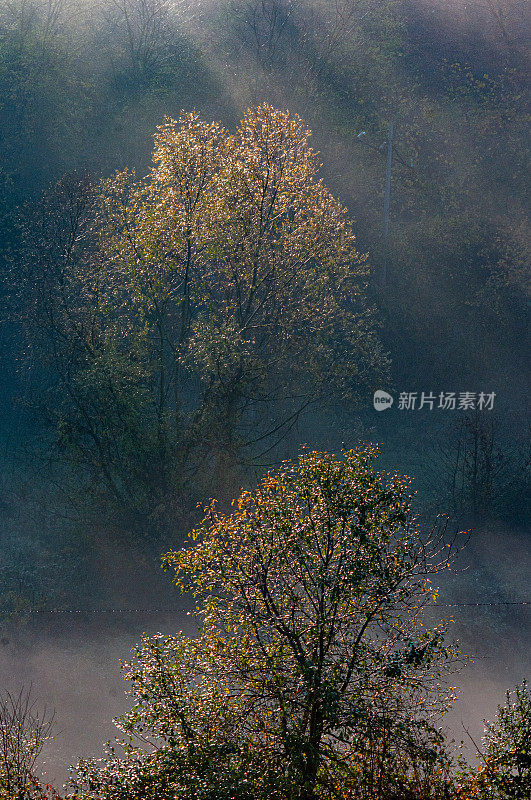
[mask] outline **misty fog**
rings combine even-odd
[[[306,448],[335,452],[373,441],[381,450],[376,468],[411,476],[423,525],[429,526],[438,514],[449,514],[449,530],[472,529],[468,543],[449,574],[441,575],[441,592],[434,617],[454,616],[451,631],[474,660],[452,678],[460,697],[442,723],[474,761],[472,740],[481,741],[484,719],[492,719],[506,692],[524,679],[530,664],[528,336],[527,120],[526,109],[529,22],[527,4],[519,0],[155,0],[0,0],[0,258],[1,278],[0,503],[0,687],[12,691],[31,685],[34,699],[56,712],[55,739],[47,743],[38,767],[47,780],[60,788],[79,757],[102,756],[104,742],[117,734],[111,720],[130,707],[119,665],[143,633],[194,632],[193,601],[180,595],[160,565],[164,553],[179,546],[202,515],[198,506],[215,496],[225,510],[243,487],[251,489],[265,472]],[[308,404],[296,415],[285,398],[261,398],[241,412],[238,445],[203,447],[195,476],[149,507],[141,533],[103,489],[80,454],[61,445],[60,382],[38,339],[40,289],[27,289],[35,275],[52,269],[52,249],[36,223],[48,213],[42,194],[66,176],[86,176],[91,186],[127,167],[141,180],[152,167],[153,134],[165,120],[193,110],[233,132],[248,108],[263,103],[298,114],[311,131],[324,183],[348,210],[360,255],[367,254],[366,310],[390,367],[383,386],[371,371],[377,358],[362,347],[356,385],[351,395]],[[494,393],[493,412],[399,407],[400,393]],[[389,123],[394,125],[387,237],[383,235]],[[247,432],[275,429],[279,412],[289,420],[258,447],[243,442]],[[376,388],[390,392],[394,406],[379,414],[372,404]],[[468,469],[475,448],[485,455],[472,481]],[[193,380],[183,402],[195,403]]]

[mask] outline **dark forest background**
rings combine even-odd
[[[450,512],[454,526],[476,528],[463,564],[468,569],[443,585],[442,600],[495,605],[461,607],[458,630],[466,645],[486,656],[465,681],[469,723],[480,731],[482,709],[494,707],[526,661],[524,606],[502,604],[526,599],[529,436],[527,408],[527,316],[529,304],[527,198],[528,7],[524,0],[198,0],[194,2],[163,0],[0,0],[0,267],[1,271],[0,386],[0,605],[3,673],[38,681],[41,696],[59,705],[62,731],[47,772],[59,778],[76,753],[97,750],[108,728],[109,710],[122,711],[121,686],[113,665],[143,630],[172,627],[179,603],[159,565],[161,552],[178,541],[199,516],[194,504],[214,495],[223,502],[281,458],[295,456],[302,444],[334,450],[366,440],[381,443],[380,466],[412,474],[427,520],[439,512]],[[194,109],[233,130],[247,107],[263,102],[300,114],[312,131],[325,182],[351,212],[359,251],[369,254],[368,300],[375,309],[380,339],[392,366],[383,388],[395,396],[394,408],[378,415],[372,408],[372,392],[366,386],[356,402],[306,409],[267,454],[238,457],[200,475],[187,495],[179,498],[165,524],[142,533],[88,490],[83,471],[75,470],[57,447],[55,432],[35,403],[50,376],[27,332],[28,306],[16,283],[28,229],[46,207],[55,182],[96,181],[128,166],[144,176],[150,168],[153,132],[165,117]],[[492,412],[398,411],[396,400],[399,392],[496,392]],[[388,245],[382,239],[387,137],[390,123],[395,124]],[[72,617],[71,610],[144,609],[140,614]],[[514,670],[498,654],[511,650]],[[384,263],[387,267],[387,286],[378,284]]]
[[[181,3],[168,0],[111,0],[77,3],[66,0],[2,0],[0,15],[0,207],[4,309],[2,324],[3,509],[8,553],[3,592],[8,606],[47,601],[54,593],[69,598],[68,579],[79,560],[91,562],[90,547],[109,547],[102,518],[95,523],[79,481],[50,449],[51,431],[31,406],[47,373],[24,333],[24,299],[12,291],[26,219],[33,219],[43,193],[56,181],[85,175],[94,181],[126,166],[147,173],[155,127],[167,116],[193,109],[232,128],[248,106],[264,101],[300,114],[313,132],[312,146],[320,151],[323,178],[352,214],[359,250],[370,254],[369,300],[377,310],[380,339],[391,360],[391,377],[384,388],[396,392],[496,392],[494,411],[477,415],[436,410],[374,412],[368,389],[358,404],[322,412],[310,409],[264,459],[232,464],[199,486],[188,506],[210,494],[229,498],[243,481],[283,456],[295,454],[302,443],[333,448],[365,438],[383,442],[383,463],[413,473],[423,502],[458,515],[492,519],[519,526],[525,520],[527,311],[529,302],[526,167],[527,16],[525,2],[497,0],[437,3],[418,0],[337,0],[333,2],[277,0]],[[386,142],[391,121],[395,128],[388,242],[382,240]],[[195,513],[184,507],[170,534],[181,533]],[[389,280],[383,290],[377,281],[385,261]]]
[[[158,567],[160,553],[197,521],[196,503],[213,495],[225,502],[270,465],[297,453],[302,444],[334,450],[366,440],[381,443],[381,466],[412,474],[424,511],[451,513],[452,524],[478,528],[477,544],[471,546],[472,572],[448,587],[451,598],[512,601],[519,578],[497,550],[504,538],[516,552],[525,552],[525,520],[528,513],[527,318],[529,303],[527,197],[528,8],[523,0],[199,0],[187,3],[168,0],[0,0],[0,258],[2,302],[1,341],[0,612],[3,626],[31,624],[34,611],[120,607],[173,608],[167,580]],[[219,120],[232,131],[248,107],[264,102],[300,115],[312,131],[325,182],[351,212],[360,253],[369,253],[368,297],[378,320],[378,333],[392,366],[384,388],[395,396],[394,408],[378,415],[372,407],[372,390],[365,388],[356,403],[306,410],[266,455],[237,458],[216,470],[203,472],[162,528],[138,537],[134,527],[87,492],[82,472],[74,470],[55,446],[54,432],[34,402],[49,375],[26,334],[24,297],[13,289],[28,223],[43,207],[42,196],[58,181],[98,180],[128,166],[142,176],[150,169],[153,133],[162,120],[196,108],[205,120]],[[492,412],[398,411],[396,399],[399,392],[496,392]],[[389,237],[385,247],[382,234],[387,141],[390,122],[394,125]],[[508,620],[495,615],[489,622],[500,632]],[[385,288],[378,281],[384,264],[388,267]]]

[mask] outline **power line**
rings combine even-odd
[[[193,614],[195,610],[180,607],[180,608],[147,609],[143,608],[127,609],[28,609],[27,610],[21,609],[11,612],[10,615],[19,614],[127,614],[167,614],[180,613]],[[462,607],[483,607],[506,606],[524,606],[531,605],[531,600],[529,601],[510,601],[476,602],[438,603],[429,603],[422,606],[422,608],[431,607],[443,608]]]

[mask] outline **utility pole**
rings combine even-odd
[[[394,122],[390,122],[387,143],[387,157],[383,212],[382,231],[382,263],[379,280],[380,288],[385,288],[387,282],[387,278],[389,254],[389,230],[390,208],[391,179],[393,152]],[[385,141],[382,145],[378,146],[368,143],[368,146],[377,151],[381,152],[385,145]],[[357,139],[360,139],[366,135],[367,131],[362,131],[357,135]]]
[[[388,247],[389,231],[390,201],[391,181],[393,147],[394,124],[392,121],[389,125],[389,131],[387,143],[387,161],[384,199],[383,222],[382,238],[383,240],[383,257],[380,281],[381,287],[385,288],[387,281],[389,246]]]

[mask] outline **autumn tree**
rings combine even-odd
[[[160,503],[205,459],[209,469],[247,453],[246,459],[271,446],[310,403],[352,402],[384,374],[388,364],[375,335],[372,314],[364,299],[365,259],[358,254],[346,211],[317,176],[318,164],[302,119],[265,105],[249,110],[233,136],[217,123],[206,123],[195,113],[183,114],[178,122],[167,120],[155,134],[154,166],[145,181],[137,182],[127,170],[104,182],[96,201],[97,213],[90,223],[84,215],[81,234],[63,254],[54,307],[41,314],[39,303],[34,303],[40,334],[52,331],[54,348],[42,352],[52,371],[58,372],[58,364],[68,363],[54,408],[60,439],[80,465],[88,469],[114,497],[124,502],[150,493]],[[29,260],[28,285],[38,285],[42,279],[38,256]],[[71,199],[66,199],[66,222],[53,224],[68,230]]]
[[[50,800],[59,800],[53,791],[49,792],[42,788],[35,775],[36,764],[44,745],[50,736],[55,716],[47,713],[46,709],[39,710],[31,695],[31,689],[22,689],[17,693],[3,692],[0,699],[0,800],[44,800],[46,796]]]
[[[497,718],[486,726],[483,738],[483,747],[475,746],[481,763],[478,769],[467,767],[462,788],[464,798],[472,797],[481,800],[526,800],[531,790],[531,700],[527,683],[525,679],[514,691],[506,693],[506,704],[498,706]]]
[[[458,657],[445,641],[443,625],[423,625],[423,608],[437,597],[428,577],[449,566],[453,544],[443,542],[442,532],[424,538],[412,513],[409,480],[373,470],[374,450],[369,447],[343,453],[341,458],[313,451],[267,475],[253,492],[243,490],[230,515],[217,512],[214,503],[183,549],[168,553],[165,564],[175,571],[178,588],[195,596],[203,627],[195,639],[183,635],[144,637],[126,671],[136,704],[118,725],[127,735],[124,759],[111,752],[104,766],[82,761],[78,771],[75,797],[141,798],[274,798],[278,800],[316,800],[320,798],[442,798],[449,785],[448,768],[436,715],[447,707],[452,694],[444,689],[444,676]]]

